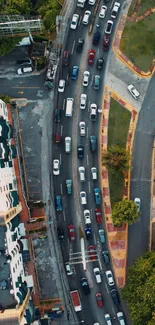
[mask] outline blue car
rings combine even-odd
[[[77,66],[73,66],[72,74],[71,78],[72,80],[76,80],[78,76],[79,67]]]
[[[92,231],[90,227],[86,227],[88,228],[85,228],[85,234],[88,241],[92,236]]]
[[[100,205],[101,203],[101,198],[100,189],[99,188],[95,188],[94,191],[96,205]]]
[[[99,229],[99,231],[98,231],[101,243],[105,243],[105,234],[104,229]]]
[[[62,199],[60,195],[57,195],[56,198],[56,210],[58,211],[62,211],[63,210],[62,205]]]

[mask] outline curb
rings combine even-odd
[[[149,250],[155,250],[155,244],[154,240],[155,236],[155,230],[153,225],[155,224],[155,185],[154,181],[155,173],[155,139],[153,145],[152,159],[152,163],[151,180],[151,213],[152,215],[150,217],[150,235],[149,246]]]

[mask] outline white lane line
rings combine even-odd
[[[109,295],[109,291],[107,283],[105,283],[106,290]]]
[[[74,266],[73,268],[75,276],[76,275],[76,271]]]
[[[61,137],[63,133],[63,125],[61,125]]]
[[[88,113],[90,109],[90,100],[88,103]]]
[[[68,82],[69,78],[69,73],[67,73],[66,81],[67,80]]]
[[[68,246],[70,249],[70,243],[69,238],[67,238]],[[69,248],[68,250],[69,252]]]
[[[88,138],[88,128],[87,126],[86,138]]]
[[[63,195],[63,187],[61,182],[60,187],[61,195]]]
[[[65,99],[64,97],[63,104],[63,111],[65,108]]]
[[[61,152],[60,154],[60,166],[61,164]]]
[[[66,218],[64,210],[63,213],[64,220],[66,223]]]
[[[82,18],[82,17],[81,15],[79,21],[78,26],[80,26]]]
[[[91,191],[90,182],[88,182],[88,184],[89,194]]]
[[[113,0],[111,3],[110,7],[111,9],[113,5],[115,0]]]
[[[112,310],[115,317],[116,315],[116,313],[114,307],[112,305]]]
[[[94,75],[92,75],[92,78],[90,84],[92,87],[93,83]]]
[[[100,257],[98,261],[100,269],[102,272],[102,264],[100,259]]]
[[[72,47],[71,54],[73,54],[75,45],[75,41],[74,39]]]
[[[86,158],[87,160],[87,165],[89,165],[89,160],[88,153],[86,157],[88,158]]]
[[[96,235],[94,233],[94,242],[96,245],[97,240],[96,242]]]

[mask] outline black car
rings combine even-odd
[[[89,295],[90,293],[90,288],[88,283],[87,278],[86,279],[85,277],[81,279],[81,285],[83,289],[83,291],[85,295]]]
[[[76,51],[79,53],[81,53],[83,48],[84,43],[84,39],[81,38],[80,37],[76,46]]]
[[[30,58],[26,58],[24,59],[20,59],[16,61],[16,63],[21,65],[24,64],[32,64],[32,60]]]
[[[102,253],[103,255],[104,261],[107,265],[110,261],[109,259],[109,255],[108,251],[103,251]]]
[[[114,304],[117,305],[121,302],[120,301],[118,293],[116,289],[113,289],[110,291],[112,299]]]
[[[59,227],[58,226],[57,231],[58,237],[60,241],[64,241],[65,237],[64,235],[64,231],[63,228]]]
[[[101,33],[99,31],[94,34],[92,44],[97,46],[99,42],[101,35]]]
[[[61,117],[61,109],[56,109],[55,112],[55,119],[56,123],[60,123]]]
[[[77,154],[79,159],[83,159],[84,155],[84,146],[82,145],[78,145],[77,150]]]
[[[98,58],[97,61],[96,66],[97,70],[100,70],[101,71],[103,67],[104,61],[104,59],[102,58]]]
[[[92,236],[92,231],[90,227],[86,227],[88,228],[85,228],[85,232],[86,238],[88,241]]]

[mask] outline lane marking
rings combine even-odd
[[[63,196],[63,187],[61,182],[60,187],[60,191]]]
[[[111,9],[113,5],[115,0],[114,0],[111,2],[110,9]]]
[[[65,223],[66,221],[65,210],[64,212],[63,210],[63,215]]]
[[[88,103],[88,113],[90,109],[90,100]]]
[[[71,54],[73,54],[75,45],[75,41],[74,39],[72,47]]]
[[[65,108],[65,99],[64,97],[63,104],[63,111]]]
[[[79,21],[78,26],[80,26],[82,18],[82,17],[81,15]]]
[[[94,75],[92,75],[92,77],[90,85],[92,86],[93,84]]]
[[[88,138],[88,128],[87,126],[86,138]]]
[[[106,290],[109,295],[109,291],[107,283],[105,283]]]
[[[89,194],[91,191],[90,182],[88,182],[88,184]]]
[[[26,87],[18,86],[14,86],[16,87],[10,87],[13,89],[20,89],[18,88],[23,89],[40,89],[40,87],[28,87],[24,86]]]
[[[89,160],[88,153],[86,157],[87,157],[87,165],[89,165]]]
[[[61,164],[61,152],[60,154],[60,166]]]
[[[96,234],[94,234],[94,242],[96,246],[96,241],[97,243],[96,238]]]
[[[100,259],[98,255],[98,261],[101,272],[102,270],[102,264]]]
[[[115,317],[116,315],[116,313],[114,307],[112,305],[112,310],[114,314]]]
[[[63,133],[63,125],[61,125],[61,137]]]

